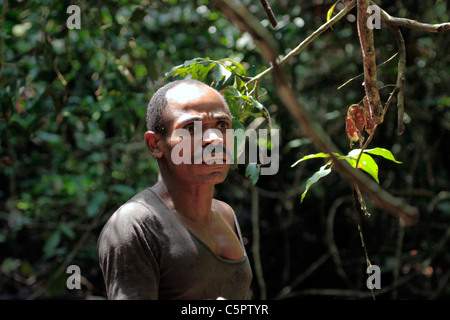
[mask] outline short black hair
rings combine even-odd
[[[205,86],[210,87],[204,83],[197,80],[191,79],[184,79],[170,82],[159,88],[156,92],[152,97],[147,107],[147,113],[146,118],[147,130],[152,131],[156,133],[160,133],[164,138],[167,133],[167,127],[168,123],[164,111],[167,106],[168,102],[166,97],[167,91],[182,83],[193,84],[200,86]]]

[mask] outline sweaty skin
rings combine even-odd
[[[158,160],[159,178],[157,184],[140,192],[117,210],[111,217],[103,229],[98,242],[98,254],[109,299],[247,299],[252,277],[251,269],[235,214],[228,204],[213,198],[215,185],[224,181],[230,168],[227,162],[211,164],[205,157],[196,162],[175,164],[171,157],[173,149],[182,141],[182,137],[172,134],[176,129],[185,129],[190,132],[201,120],[201,148],[218,147],[213,150],[219,150],[226,145],[226,130],[231,128],[231,116],[228,106],[220,94],[208,86],[190,83],[181,83],[166,92],[168,104],[165,110],[166,135],[150,131],[145,132],[145,140],[149,151]]]
[[[189,228],[215,252],[229,259],[241,259],[244,253],[234,231],[234,221],[232,212],[230,208],[213,199],[214,189],[215,184],[223,182],[229,170],[229,164],[173,164],[170,158],[173,147],[180,142],[180,138],[169,135],[166,139],[157,138],[155,133],[146,132],[146,140],[150,150],[160,161],[160,170],[162,178],[152,189],[183,221]],[[169,106],[166,111],[169,126],[168,131],[172,133],[175,129],[190,128],[195,121],[202,121],[202,148],[210,144],[226,144],[226,135],[207,134],[214,129],[225,130],[231,128],[231,118],[229,109],[224,100],[216,91],[206,86],[200,86],[189,84],[181,84],[168,91],[166,96]],[[156,139],[156,149],[150,146],[155,144]]]

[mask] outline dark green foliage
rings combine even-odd
[[[300,206],[300,199],[308,180],[322,164],[313,160],[291,167],[299,158],[319,152],[303,134],[276,96],[270,75],[261,81],[257,100],[254,93],[244,92],[244,82],[268,67],[248,35],[244,35],[207,1],[83,1],[79,3],[81,10],[81,29],[67,29],[69,1],[3,1],[9,5],[0,19],[0,42],[0,297],[56,297],[67,294],[82,298],[93,295],[104,296],[103,282],[96,258],[96,241],[103,224],[118,207],[138,191],[152,185],[157,179],[157,163],[147,152],[143,139],[147,102],[168,75],[182,77],[189,67],[196,67],[195,76],[221,89],[229,102],[235,118],[234,126],[247,126],[257,117],[270,115],[272,126],[281,130],[280,169],[276,176],[262,176],[255,180],[259,196],[259,216],[261,260],[269,299],[294,296],[309,297],[307,289],[335,289],[334,296],[340,298],[357,297],[344,295],[348,288],[366,292],[366,266],[354,217],[350,184],[335,173],[330,173],[311,188]],[[419,223],[402,231],[397,220],[367,203],[372,214],[370,218],[360,215],[370,260],[382,269],[382,289],[391,286],[397,269],[401,277],[414,275],[395,291],[389,291],[379,298],[450,298],[448,282],[449,258],[448,229],[450,224],[449,163],[450,118],[448,33],[429,33],[402,28],[407,48],[407,67],[405,87],[405,134],[396,136],[396,111],[394,103],[369,147],[387,148],[402,165],[384,160],[378,177],[382,186],[421,210]],[[362,72],[361,56],[354,19],[354,11],[283,66],[297,95],[341,150],[349,152],[344,119],[349,106],[362,100],[364,93],[361,77],[338,89],[343,83]],[[280,26],[272,30],[259,1],[243,1],[278,40],[281,51],[284,55],[325,22],[333,1],[281,1],[270,1]],[[217,196],[230,203],[239,217],[244,235],[251,244],[251,181],[245,177],[257,178],[257,167],[231,169],[227,182],[217,187]],[[382,5],[389,14],[439,24],[450,19],[446,2],[388,1]],[[378,64],[385,61],[397,51],[395,41],[387,27],[375,31]],[[67,290],[67,264],[79,264],[84,279],[81,290]],[[396,83],[396,59],[378,69],[381,86]],[[328,257],[301,282],[296,282],[305,271],[323,256]],[[329,254],[333,242],[340,252],[340,266]],[[382,101],[386,100],[392,88],[388,86],[380,91]],[[252,288],[257,299],[261,294],[256,280]],[[347,278],[340,273],[338,266],[346,272]],[[330,239],[330,223],[335,236]]]

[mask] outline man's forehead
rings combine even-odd
[[[176,103],[186,103],[193,100],[197,99],[204,95],[209,91],[215,91],[209,87],[205,85],[188,83],[181,83],[167,91],[166,95],[166,99]]]

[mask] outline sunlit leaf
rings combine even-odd
[[[330,157],[330,154],[326,153],[318,153],[316,154],[312,154],[305,156],[299,160],[294,163],[294,164],[290,166],[293,167],[299,163],[306,160],[317,158],[326,158]],[[344,157],[338,154],[339,153],[334,153],[335,156],[339,159],[343,158]]]
[[[362,154],[358,163],[358,168],[361,169],[369,174],[374,178],[377,183],[379,183],[378,173],[379,171],[377,163],[374,160],[370,155],[363,153]],[[360,153],[360,149],[355,149],[350,152],[346,158],[347,161],[355,168]]]
[[[256,98],[252,97],[251,98],[252,103],[257,109],[262,110],[266,109],[265,108],[264,105],[259,102]]]
[[[217,64],[217,65],[214,72],[214,81],[216,86],[222,83],[224,83],[229,79],[232,74],[227,68],[220,64]]]
[[[393,155],[392,152],[386,149],[377,147],[378,148],[368,149],[364,150],[365,153],[369,153],[375,155],[381,156],[396,163],[397,163],[401,164],[402,162],[396,160]]]
[[[330,8],[327,13],[327,21],[329,21],[330,20],[336,6],[339,1],[337,1],[337,2],[333,4]]]
[[[244,75],[246,74],[246,71],[243,66],[239,63],[229,58],[223,58],[225,59],[221,59],[220,62],[230,62],[232,65],[236,66],[239,71],[240,71],[239,74]]]
[[[308,191],[312,185],[316,183],[322,178],[326,176],[331,172],[331,168],[326,168],[329,166],[330,162],[329,162],[323,166],[308,179],[306,183],[305,190],[302,195],[300,203],[302,203]]]
[[[184,66],[187,67],[198,62],[199,61],[203,60],[203,58],[199,58],[199,57],[193,59],[187,60],[184,62]]]

